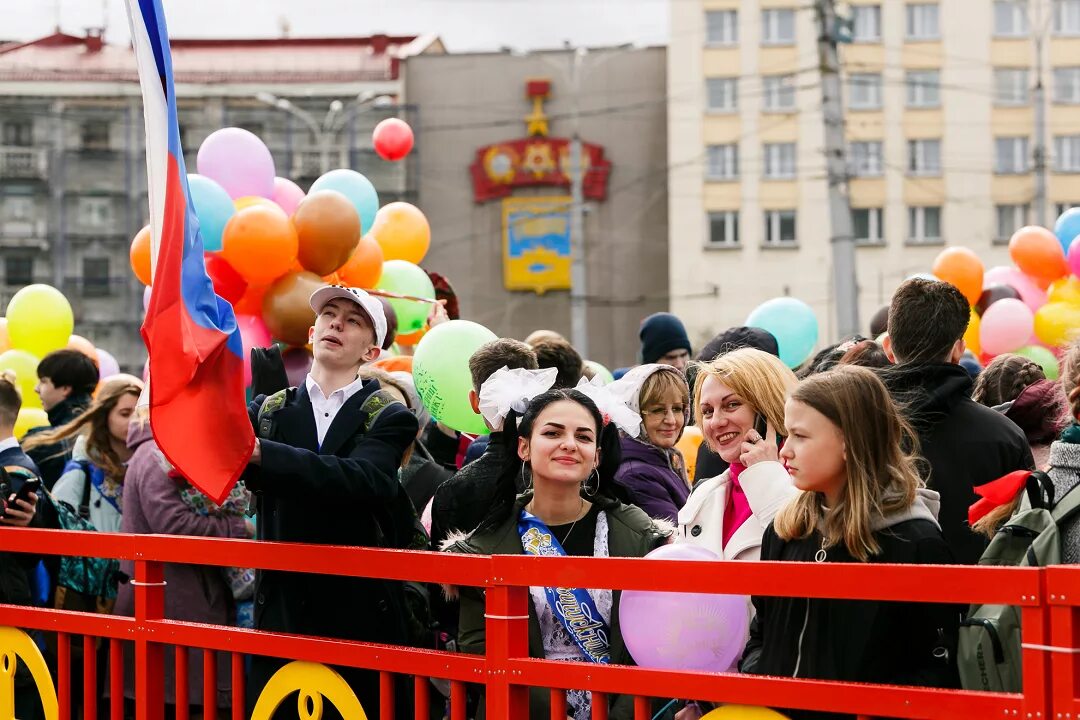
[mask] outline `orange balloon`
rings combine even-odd
[[[137,278],[145,285],[151,285],[152,276],[151,267],[151,230],[149,224],[137,233],[132,242],[129,255],[132,268]]]
[[[1015,231],[1009,243],[1010,257],[1020,270],[1034,279],[1045,289],[1053,281],[1068,274],[1069,270],[1063,248],[1054,233],[1044,228],[1036,226],[1027,226]]]
[[[282,208],[270,199],[259,196],[244,196],[234,201],[234,206],[237,211],[254,206],[263,206],[272,208],[279,211],[284,214],[286,213]]]
[[[379,209],[376,215],[371,232],[382,248],[385,260],[399,259],[418,264],[423,260],[430,246],[431,234],[429,223],[424,215],[417,207],[405,202],[392,202]]]
[[[372,363],[372,366],[383,370],[387,372],[403,371],[411,374],[413,371],[413,358],[410,356],[394,356],[380,359]]]
[[[0,353],[5,352],[10,349],[10,340],[8,334],[6,317],[0,317]]]
[[[397,335],[395,341],[398,345],[405,346],[413,346],[419,343],[428,330],[426,326],[425,327],[411,333]]]
[[[351,201],[342,194],[333,190],[320,190],[306,196],[299,204],[292,218],[299,242],[298,258],[304,268],[320,275],[325,275],[334,272],[348,261],[356,248],[361,235],[361,223],[359,215]]]
[[[285,274],[297,259],[298,241],[296,232],[287,216],[281,211],[257,204],[239,211],[227,222],[223,234],[223,245],[220,255],[251,285],[265,285]]]
[[[308,329],[314,325],[316,314],[310,307],[309,300],[312,293],[324,284],[318,275],[308,272],[288,273],[274,282],[266,292],[263,302],[262,317],[273,338],[280,340],[290,345],[303,346],[308,343]]]
[[[263,300],[269,286],[248,286],[243,296],[238,302],[234,304],[234,312],[239,315],[248,315],[261,316],[262,310]]]
[[[325,282],[331,284],[342,284],[342,281],[337,272],[334,272],[327,275],[322,276]]]
[[[383,252],[380,245],[369,235],[365,235],[360,240],[352,255],[344,265],[337,269],[337,274],[343,283],[353,287],[366,288],[373,288],[379,281],[382,274]]]
[[[73,350],[80,352],[88,357],[97,365],[99,361],[95,346],[87,339],[76,334],[72,334],[69,338],[66,349]]]
[[[932,268],[932,272],[936,277],[957,287],[972,305],[976,304],[982,292],[984,268],[982,262],[974,252],[964,247],[951,247],[941,252],[936,259]]]

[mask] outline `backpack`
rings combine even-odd
[[[401,537],[389,538],[379,524],[378,517],[373,514],[379,547],[385,548],[415,550],[429,550],[430,538],[404,488],[389,510],[395,525],[406,529]],[[430,592],[424,583],[404,580],[403,586],[406,622],[410,646],[434,649],[435,637],[431,621]],[[286,404],[289,389],[276,392],[264,399],[258,412],[256,423],[257,435],[262,439],[272,439],[274,424],[274,414]],[[360,412],[368,413],[362,430],[365,434],[371,429],[381,412],[394,403],[402,403],[384,390],[380,389],[370,394],[360,407]]]
[[[999,529],[979,560],[981,566],[1043,567],[1062,563],[1062,526],[1080,511],[1080,490],[1073,488],[1055,504],[1053,483],[1045,473],[1036,470],[1028,476],[1021,503],[1007,523]],[[959,631],[958,663],[962,687],[966,690],[978,690],[998,692],[1022,692],[1021,655],[1021,609],[1016,606],[1005,605],[975,604],[961,623]]]

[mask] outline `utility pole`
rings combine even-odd
[[[1046,115],[1045,88],[1043,80],[1043,52],[1044,38],[1047,26],[1037,14],[1030,23],[1033,34],[1036,58],[1035,69],[1036,77],[1033,96],[1035,107],[1035,142],[1033,154],[1035,181],[1034,203],[1036,225],[1047,227],[1047,175],[1048,171],[1046,139]],[[1032,2],[1029,6],[1038,6],[1039,2]]]
[[[580,134],[580,109],[581,69],[586,50],[578,47],[571,57],[571,71],[572,99],[571,120],[572,132],[569,155],[571,191],[570,226],[571,254],[571,287],[570,291],[571,321],[571,343],[584,358],[588,358],[587,278],[584,227],[584,205],[582,149]]]
[[[858,289],[855,258],[855,246],[846,157],[846,145],[836,33],[838,25],[834,0],[814,0],[819,31],[818,48],[822,92],[825,151],[827,175],[834,291],[838,332],[841,337],[856,334],[859,330]]]

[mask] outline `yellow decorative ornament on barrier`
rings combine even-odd
[[[293,692],[298,692],[298,715],[301,720],[322,720],[324,697],[337,709],[341,716],[350,720],[367,720],[367,716],[352,689],[338,673],[327,666],[315,663],[296,661],[284,666],[273,675],[262,691],[251,716],[251,720],[270,720],[285,699]],[[6,717],[0,712],[0,717]]]
[[[15,676],[20,658],[31,674],[39,694],[44,712],[45,720],[58,720],[59,715],[56,690],[45,661],[38,647],[24,631],[10,627],[0,627],[0,718],[15,718]]]
[[[789,720],[788,716],[767,708],[754,706],[732,705],[726,705],[710,712],[701,718],[701,720]]]

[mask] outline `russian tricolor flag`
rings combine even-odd
[[[142,333],[149,352],[150,378],[150,418],[154,437],[168,461],[194,485],[220,504],[224,500],[246,466],[256,440],[246,410],[241,336],[231,305],[216,295],[205,269],[203,244],[189,191],[183,153],[180,144],[169,39],[160,0],[126,0],[144,104],[152,250],[153,288]]]

